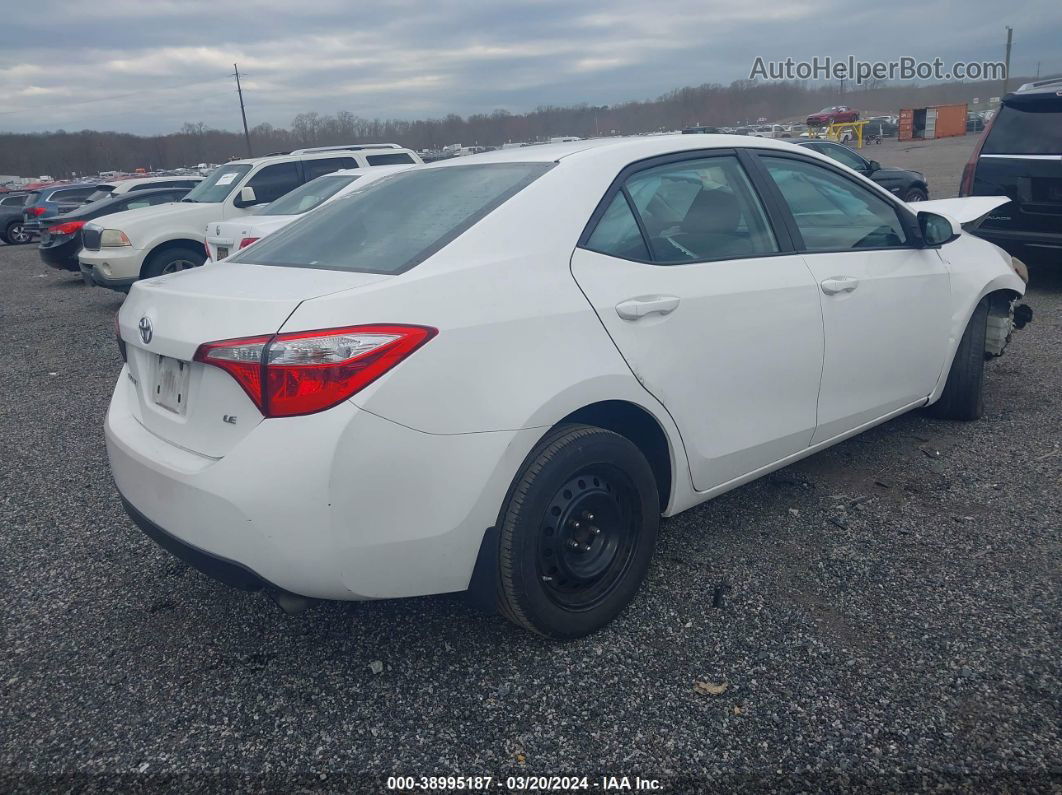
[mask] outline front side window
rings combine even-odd
[[[297,165],[294,161],[266,166],[251,177],[247,185],[254,189],[257,203],[272,202],[300,185],[300,179]]]
[[[408,170],[375,182],[321,207],[229,259],[258,264],[390,274],[400,273],[423,261],[546,172],[552,163],[499,163],[450,166]]]
[[[899,247],[907,244],[907,236],[895,207],[885,199],[821,165],[785,158],[760,156],[793,215],[807,251],[831,251],[867,248]]]
[[[359,175],[343,175],[329,174],[313,180],[297,188],[271,203],[256,210],[257,215],[300,215],[318,206],[357,179]]]
[[[777,252],[779,248],[762,206],[736,156],[719,156],[669,163],[639,172],[630,177],[624,185],[644,228],[651,260],[659,264],[675,264],[766,255]]]
[[[185,202],[206,203],[221,203],[232,192],[251,168],[251,164],[232,164],[218,167],[203,181],[198,184],[181,200]]]

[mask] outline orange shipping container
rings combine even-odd
[[[916,139],[932,139],[965,135],[967,118],[967,104],[958,104],[931,106],[923,108],[904,109],[900,111],[898,130],[898,140],[902,141]]]

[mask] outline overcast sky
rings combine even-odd
[[[809,59],[814,55],[890,61],[904,55],[945,61],[1002,59],[1006,24],[1015,27],[1011,74],[1034,74],[1039,60],[1043,74],[1062,71],[1062,1],[935,0],[613,0],[606,2],[539,0],[268,0],[5,0],[0,17],[0,131],[104,129],[148,133],[176,131],[186,120],[236,130],[241,122],[231,72],[235,61],[243,73],[248,122],[287,126],[295,113],[349,111],[360,116],[413,118],[505,110],[520,112],[544,104],[605,103],[653,97],[677,87],[747,78],[755,57]]]

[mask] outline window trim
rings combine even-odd
[[[757,177],[762,183],[760,190],[774,195],[783,213],[783,217],[799,254],[818,254],[925,249],[915,214],[894,196],[870,180],[846,172],[837,164],[826,162],[794,152],[761,148],[750,154],[756,162]],[[823,168],[880,198],[892,207],[908,238],[907,242],[899,246],[823,249],[808,250],[794,216],[763,160],[764,156],[792,160],[805,164]]]
[[[621,170],[608,187],[592,213],[577,242],[579,248],[616,259],[660,267],[681,267],[693,265],[792,255],[796,250],[783,216],[779,215],[760,187],[742,154],[746,150],[735,148],[688,150],[650,157],[630,163]],[[778,251],[728,257],[703,259],[672,263],[622,257],[590,248],[588,242],[617,193],[622,192],[635,219],[647,250],[652,259],[654,253],[642,220],[626,188],[627,181],[634,175],[653,168],[672,163],[726,156],[734,158],[742,170],[749,184],[753,198],[759,201],[768,227],[774,236]]]

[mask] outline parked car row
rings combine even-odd
[[[871,161],[854,170],[812,147],[751,137],[674,135],[581,141],[507,150],[371,173],[401,150],[304,151],[222,165],[179,203],[104,216],[85,226],[81,264],[98,283],[130,287],[115,328],[124,363],[106,418],[107,451],[116,484],[132,520],[163,547],[226,584],[265,592],[292,613],[319,599],[377,599],[469,590],[524,628],[557,640],[583,636],[613,620],[635,596],[648,571],[661,514],[668,517],[905,412],[926,405],[940,417],[971,420],[981,415],[984,360],[1003,353],[1025,285],[1013,258],[962,229],[1006,202],[1006,197],[955,199],[909,205],[896,192],[865,178],[883,170]],[[249,213],[266,195],[274,201],[261,217]],[[207,251],[225,263],[199,269]]]
[[[413,165],[421,162],[416,153],[395,144],[373,144],[300,149],[289,153],[234,161],[220,166],[175,204],[124,211],[95,220],[83,226],[83,247],[78,255],[80,272],[87,283],[118,290],[127,290],[137,280],[197,267],[206,262],[206,226],[247,215],[322,175],[340,170],[395,165]]]

